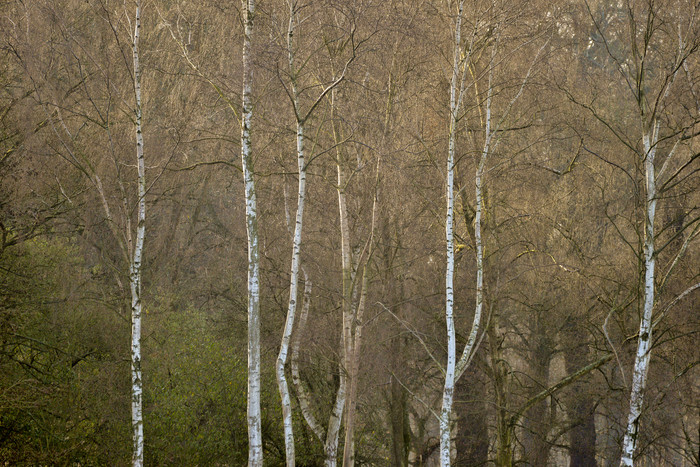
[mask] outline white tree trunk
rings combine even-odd
[[[292,379],[295,386],[302,413],[306,422],[323,445],[325,455],[324,466],[333,467],[337,466],[337,458],[339,435],[345,401],[346,380],[341,367],[339,388],[336,394],[336,399],[329,418],[327,431],[324,436],[323,428],[313,414],[310,403],[310,398],[301,380],[298,366],[299,350],[299,339],[294,339],[292,346],[291,364],[292,370]],[[310,301],[310,296],[312,284],[303,265],[301,269],[305,278],[304,302],[301,311],[298,328],[298,334],[303,334],[307,320]]]
[[[651,134],[647,133],[643,135],[645,158],[644,162],[646,182],[646,210],[644,250],[645,272],[644,310],[640,325],[630,399],[630,404],[627,427],[624,437],[620,467],[630,467],[634,465],[633,455],[637,445],[641,412],[642,412],[643,399],[651,353],[652,333],[652,315],[655,297],[655,257],[654,224],[657,198],[654,160],[658,135],[658,123],[652,127]]]
[[[445,311],[447,334],[447,360],[439,425],[440,435],[440,462],[443,467],[451,465],[451,453],[450,418],[453,402],[455,379],[456,355],[456,339],[454,319],[454,290],[453,286],[454,268],[454,169],[456,134],[461,95],[457,95],[461,89],[459,82],[460,68],[463,62],[461,55],[461,28],[464,0],[461,0],[455,22],[455,42],[452,75],[450,91],[450,114],[447,171],[446,189],[447,209],[445,226],[447,262],[446,267],[446,294]]]
[[[655,157],[660,139],[661,111],[665,111],[666,100],[680,70],[684,68],[695,47],[686,41],[687,37],[682,33],[683,29],[694,30],[696,17],[694,7],[685,17],[691,20],[685,27],[678,26],[678,36],[677,53],[674,60],[671,74],[667,75],[654,100],[645,94],[650,87],[647,83],[647,70],[643,65],[647,50],[645,46],[644,55],[634,56],[639,73],[633,77],[638,94],[635,96],[642,120],[642,138],[644,153],[643,157],[646,188],[645,211],[644,262],[644,292],[643,313],[640,323],[633,375],[627,426],[623,442],[620,467],[630,467],[634,465],[634,453],[638,443],[639,428],[648,371],[650,363],[653,326],[652,318],[656,297],[655,261],[657,253],[655,247],[654,228],[657,199],[665,194],[657,191],[657,174],[655,170]],[[677,154],[676,150],[681,141],[687,138],[682,134],[665,157],[658,174],[660,178]],[[685,253],[685,243],[663,277],[660,287],[664,286],[679,257]],[[647,29],[644,33],[650,42],[655,29]],[[691,291],[692,287],[677,297],[677,301]],[[653,8],[648,11],[649,18],[654,17]],[[630,25],[633,31],[636,26],[632,21]],[[660,319],[668,308],[661,313]],[[651,21],[646,26],[651,28]],[[649,108],[651,101],[654,107]],[[679,21],[684,16],[678,16]],[[669,306],[673,306],[675,299]]]
[[[289,2],[289,19],[287,35],[288,62],[292,91],[290,97],[297,125],[297,157],[299,178],[298,183],[298,197],[295,227],[293,238],[293,247],[290,280],[290,296],[286,321],[276,367],[278,385],[282,402],[286,458],[287,466],[295,465],[291,402],[285,370],[291,337],[294,326],[297,300],[298,275],[301,264],[300,255],[306,180],[306,168],[304,144],[306,122],[329,92],[333,92],[336,86],[344,80],[347,68],[354,58],[354,53],[346,63],[340,75],[331,84],[324,88],[305,113],[301,109],[299,94],[299,82],[300,76],[295,64],[294,31],[297,18],[298,5],[294,2]],[[342,411],[345,401],[345,378],[341,375],[341,386],[338,391],[338,397],[330,418],[325,443],[323,433],[310,408],[309,398],[301,382],[298,367],[298,339],[292,350],[292,377],[299,394],[300,405],[304,418],[322,443],[327,453],[327,459],[332,459],[331,465],[336,464],[338,436]],[[302,314],[303,328],[308,314],[311,284],[304,269],[307,286],[305,290]],[[287,210],[287,221],[289,229],[289,214]],[[340,402],[340,409],[336,408]]]
[[[349,226],[345,190],[346,182],[340,159],[337,164],[338,178],[338,197],[340,218],[342,273],[342,307],[343,313],[342,318],[343,324],[342,335],[344,363],[340,365],[340,383],[333,412],[332,419],[338,424],[329,427],[326,445],[326,466],[336,466],[338,439],[343,411],[345,407],[348,378],[347,378],[352,359],[353,347],[352,327],[353,315],[352,303],[353,277],[352,271],[353,267],[350,248]]]
[[[290,280],[290,293],[286,321],[276,367],[279,390],[282,402],[284,430],[285,436],[286,465],[290,467],[295,466],[294,437],[293,433],[291,401],[289,390],[285,374],[289,346],[294,324],[296,311],[298,282],[302,233],[306,178],[306,169],[304,153],[304,127],[303,122],[297,121],[297,156],[299,176],[298,185],[298,200],[293,245]],[[296,85],[294,93],[296,99]]]
[[[298,364],[299,352],[299,338],[292,340],[291,351],[291,364],[292,380],[296,390],[302,414],[306,422],[322,444],[324,444],[325,436],[322,427],[314,415],[311,408],[309,396],[301,380]],[[297,332],[299,336],[303,335],[306,325],[310,303],[310,296],[312,288],[312,283],[305,268],[300,266],[305,279],[304,292],[304,299],[300,314]]]
[[[496,124],[492,125],[492,103],[494,96],[494,71],[498,49],[498,36],[491,50],[491,60],[488,66],[488,83],[485,105],[485,117],[482,123],[484,127],[484,144],[475,176],[475,192],[476,200],[474,224],[474,237],[477,269],[475,305],[475,310],[471,330],[458,362],[456,356],[454,317],[454,292],[453,288],[454,260],[453,226],[454,220],[454,168],[456,136],[458,117],[466,86],[466,74],[469,69],[476,28],[473,32],[470,43],[462,45],[460,29],[464,2],[461,0],[455,24],[455,46],[453,64],[453,72],[450,91],[450,106],[451,114],[449,134],[447,180],[447,198],[448,210],[446,220],[447,254],[446,293],[446,313],[448,344],[448,353],[443,394],[443,405],[440,417],[440,461],[443,466],[450,465],[451,442],[450,437],[451,426],[449,421],[452,408],[454,387],[467,368],[479,344],[477,338],[479,333],[485,295],[484,274],[484,252],[482,230],[483,203],[485,168],[489,155],[498,144],[497,135],[502,124],[506,121],[512,108],[522,95],[535,65],[547,42],[540,47],[522,81],[518,91],[508,104]],[[473,83],[476,91],[476,82]]]
[[[141,313],[142,309],[141,296],[141,269],[143,249],[145,234],[145,167],[143,149],[142,122],[141,89],[141,76],[139,58],[140,21],[141,3],[137,0],[133,47],[134,84],[136,103],[136,142],[138,181],[138,220],[136,232],[136,240],[131,256],[129,276],[130,280],[131,299],[131,362],[132,396],[131,410],[132,414],[132,440],[133,444],[132,463],[133,467],[141,467],[143,463],[144,448],[142,406],[143,400],[142,396],[143,392],[141,368]]]
[[[241,156],[245,187],[247,236],[248,236],[248,368],[247,413],[249,448],[248,466],[253,467],[263,467],[263,452],[261,428],[260,388],[260,325],[259,302],[259,249],[257,219],[256,194],[253,173],[250,129],[252,113],[252,88],[253,74],[251,50],[255,4],[255,0],[242,0],[244,16],[243,73],[243,87],[241,129]]]
[[[493,96],[492,78],[493,74],[493,68],[489,74],[489,87],[487,92],[485,126],[485,142],[475,176],[475,198],[474,236],[477,274],[476,281],[475,310],[471,330],[461,356],[456,365],[455,373],[455,381],[459,380],[465,371],[477,346],[477,338],[483,313],[484,293],[484,251],[482,233],[483,196],[484,176],[484,170],[491,148],[492,133],[491,128],[491,107]]]
[[[325,458],[324,467],[336,467],[337,459],[339,435],[345,401],[346,380],[340,364],[340,381],[339,388],[336,394],[336,399],[329,418],[327,430],[325,434],[321,425],[315,417],[311,408],[309,395],[302,383],[298,366],[299,350],[299,339],[294,339],[291,352],[292,379],[296,390],[302,414],[307,423],[324,447]],[[303,334],[305,328],[308,315],[312,285],[305,268],[301,266],[305,279],[304,301],[299,320],[298,331],[299,335]]]

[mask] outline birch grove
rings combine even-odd
[[[700,284],[700,10],[693,0],[486,1],[254,0],[223,2],[88,0],[10,1],[0,6],[0,464],[18,465],[502,465],[697,465],[700,460],[700,361],[698,305]]]

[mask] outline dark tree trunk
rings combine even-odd
[[[535,467],[547,465],[551,446],[547,439],[553,417],[547,417],[550,415],[547,404],[548,398],[534,405],[525,415],[524,422],[525,428],[523,438],[524,453],[523,457],[527,465]],[[529,352],[529,368],[532,381],[528,393],[528,397],[533,397],[548,387],[550,361],[552,353],[551,341],[547,338],[548,332],[541,320],[541,316],[537,315],[533,328],[534,335],[530,339],[532,347]]]
[[[573,383],[569,389],[569,396],[566,405],[566,409],[569,421],[574,425],[569,434],[570,467],[597,467],[596,456],[596,430],[594,417],[595,405],[595,400],[591,390],[590,384],[585,378]],[[570,344],[564,351],[567,372],[571,373],[586,365],[589,360],[589,351],[588,346],[583,337],[587,333],[575,323],[570,323],[566,335]]]
[[[408,461],[408,445],[407,441],[408,431],[406,405],[406,391],[395,377],[391,379],[390,412],[391,434],[391,465],[399,467],[407,466]],[[397,336],[396,340],[401,339]]]
[[[486,465],[488,461],[488,452],[489,444],[487,420],[487,408],[484,402],[486,400],[485,387],[481,371],[476,367],[474,362],[456,384],[455,393],[454,411],[456,416],[457,426],[456,444],[457,456],[453,465],[466,467]]]

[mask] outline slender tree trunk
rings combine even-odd
[[[282,402],[285,439],[286,460],[287,466],[291,467],[295,465],[294,439],[292,421],[291,399],[285,374],[289,345],[295,320],[301,243],[302,239],[303,215],[306,184],[306,167],[304,151],[304,122],[297,119],[297,151],[298,173],[298,197],[296,217],[293,240],[290,280],[290,291],[287,315],[285,326],[277,362],[277,379]],[[297,90],[296,83],[292,83],[294,99],[297,102]],[[292,34],[290,25],[290,41]],[[298,102],[294,105],[298,109]],[[290,56],[290,64],[293,60]]]
[[[548,419],[547,400],[542,400],[530,408],[524,416],[523,424],[525,428],[523,443],[527,465],[535,467],[547,465],[551,445],[547,441],[548,430],[551,426]],[[528,397],[534,397],[543,389],[547,387],[549,378],[549,369],[551,357],[551,351],[547,335],[547,331],[544,327],[540,316],[536,316],[532,328],[534,333],[530,337],[529,361],[528,365],[534,386],[530,389]]]
[[[306,169],[304,155],[304,124],[298,121],[297,128],[297,156],[299,176],[298,185],[298,201],[294,234],[290,280],[290,292],[287,315],[282,341],[277,361],[277,379],[282,403],[285,438],[286,463],[288,467],[293,467],[295,463],[294,437],[293,433],[291,399],[285,374],[289,345],[295,320],[300,259],[306,179]]]
[[[337,461],[339,438],[339,434],[342,420],[343,410],[345,406],[347,381],[342,364],[338,364],[340,373],[338,390],[336,394],[336,398],[329,421],[326,437],[326,441],[324,445],[325,458],[324,467],[336,467]]]
[[[241,132],[241,156],[245,187],[247,235],[248,239],[248,367],[247,412],[249,451],[248,466],[253,467],[263,467],[263,455],[261,425],[260,392],[260,325],[259,302],[259,247],[257,217],[256,194],[253,173],[253,161],[251,145],[252,91],[253,76],[251,43],[253,31],[255,0],[242,0],[245,27],[243,49],[243,82]]]
[[[345,190],[347,181],[342,167],[342,163],[339,159],[337,163],[338,181],[338,198],[340,217],[341,245],[342,273],[342,294],[343,328],[342,335],[344,351],[344,372],[349,372],[351,364],[353,338],[352,340],[353,311],[352,301],[353,299],[353,264],[352,264],[349,228],[349,223]]]
[[[380,164],[378,160],[377,167],[370,236],[365,247],[369,249],[365,258],[362,275],[362,282],[359,302],[356,308],[354,319],[354,329],[352,329],[352,350],[348,372],[350,376],[349,389],[346,411],[346,433],[343,458],[343,466],[354,466],[355,461],[354,438],[355,416],[357,400],[357,390],[359,375],[360,354],[362,341],[363,322],[369,283],[369,266],[374,250],[374,236],[377,207],[377,193],[379,182]]]
[[[328,467],[334,467],[337,463],[339,434],[342,420],[343,411],[346,404],[346,395],[348,383],[346,370],[349,366],[351,352],[352,302],[352,282],[353,278],[350,245],[350,237],[345,192],[347,182],[343,167],[342,149],[338,146],[336,150],[337,187],[339,209],[341,240],[342,294],[342,333],[343,359],[339,365],[339,384],[334,405],[331,414],[324,447],[326,457],[324,465]],[[332,128],[335,142],[339,145],[340,138],[338,131],[335,112],[336,98],[336,90],[332,89],[330,99]]]
[[[137,0],[133,47],[134,83],[136,106],[136,147],[138,179],[138,220],[136,232],[136,241],[133,247],[130,266],[131,312],[131,365],[132,387],[132,438],[133,442],[132,463],[133,467],[139,467],[143,466],[144,447],[142,410],[143,398],[143,388],[141,368],[141,288],[142,274],[141,270],[143,250],[145,235],[145,190],[145,168],[143,148],[141,95],[141,75],[139,57],[140,24],[141,2]]]
[[[454,171],[455,149],[459,107],[461,95],[458,96],[459,87],[460,67],[463,63],[461,56],[461,26],[464,2],[463,0],[459,4],[457,16],[455,22],[455,38],[452,75],[450,91],[450,114],[446,188],[447,208],[445,225],[447,262],[446,267],[446,293],[445,310],[447,337],[447,360],[439,425],[440,433],[440,462],[443,467],[451,465],[451,426],[450,419],[452,408],[454,392],[456,357],[456,337],[454,319],[454,290],[453,286],[454,266]]]
[[[597,467],[596,448],[597,438],[594,412],[596,403],[589,382],[577,382],[572,384],[571,390],[567,398],[565,406],[569,421],[574,425],[569,433],[569,441],[570,467]],[[572,373],[583,366],[589,357],[589,344],[584,337],[585,331],[583,327],[579,325],[579,319],[575,318],[569,322],[564,337],[570,344],[564,349],[565,365],[568,373]],[[606,436],[612,436],[611,432],[606,432]]]
[[[633,456],[637,445],[644,393],[651,354],[652,332],[652,314],[655,296],[655,259],[656,261],[654,234],[654,226],[657,197],[654,163],[659,124],[654,124],[643,136],[645,155],[644,161],[646,184],[646,192],[645,209],[646,213],[644,251],[645,276],[644,287],[644,309],[640,325],[630,399],[630,404],[627,427],[624,437],[620,467],[632,467],[634,463]]]
[[[495,462],[498,467],[511,467],[514,461],[513,444],[513,430],[510,422],[511,412],[507,396],[508,376],[508,372],[505,361],[502,357],[501,346],[501,338],[498,334],[497,328],[498,324],[498,315],[493,313],[486,330],[488,338],[491,367],[496,407],[496,458]]]
[[[362,323],[366,300],[368,280],[368,263],[365,264],[363,275],[363,282],[360,300],[357,307],[357,315],[356,319],[357,323],[354,330],[353,343],[353,353],[351,357],[350,378],[349,391],[346,412],[346,433],[343,457],[343,466],[354,466],[355,451],[354,450],[354,433],[355,417],[357,398],[357,389],[359,370],[359,366],[362,332]]]
[[[470,64],[472,49],[477,30],[475,25],[469,44],[462,44],[461,33],[461,25],[464,8],[464,0],[459,3],[457,16],[455,20],[455,43],[450,91],[450,117],[448,151],[446,237],[447,247],[446,294],[447,360],[443,393],[443,402],[440,417],[440,461],[442,466],[450,465],[450,420],[454,395],[455,384],[465,372],[478,345],[477,338],[483,309],[484,295],[484,273],[483,246],[481,230],[484,167],[489,154],[493,133],[491,129],[491,115],[493,64],[490,63],[488,89],[486,103],[485,140],[475,179],[476,206],[474,238],[476,250],[477,271],[475,309],[471,330],[458,360],[456,353],[456,334],[454,322],[454,289],[453,285],[454,267],[454,181],[456,136],[460,110],[465,90],[465,80]]]

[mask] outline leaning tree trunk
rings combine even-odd
[[[285,443],[286,465],[290,467],[294,467],[295,463],[294,437],[293,432],[291,398],[285,372],[288,356],[289,347],[294,325],[297,306],[297,302],[303,222],[303,217],[306,188],[306,167],[304,145],[304,135],[305,119],[300,117],[299,108],[299,95],[297,83],[298,76],[295,69],[293,41],[295,18],[295,9],[291,6],[288,33],[288,59],[291,79],[292,95],[292,103],[297,123],[296,141],[297,151],[298,179],[297,207],[294,227],[290,279],[290,288],[287,315],[276,366],[277,381],[282,404]],[[288,228],[291,232],[290,219],[287,215]]]
[[[341,242],[342,291],[342,333],[344,368],[343,372],[347,375],[344,381],[347,385],[351,376],[351,372],[353,348],[352,330],[353,326],[353,283],[354,279],[349,224],[349,218],[347,210],[346,191],[348,180],[343,167],[344,163],[342,152],[338,148],[336,165],[337,169],[337,188],[339,211]],[[331,106],[335,109],[335,91],[331,98]],[[332,118],[335,113],[332,109]],[[336,142],[340,137],[336,136]],[[345,394],[346,386],[343,391]]]
[[[292,95],[294,112],[297,117],[297,163],[299,175],[297,198],[297,208],[292,241],[292,263],[289,284],[289,304],[287,308],[287,319],[285,323],[280,350],[277,360],[277,383],[282,401],[282,413],[284,424],[284,437],[285,451],[288,467],[294,467],[295,463],[294,446],[294,433],[292,425],[292,408],[285,370],[297,307],[297,291],[299,283],[299,265],[301,261],[301,236],[304,218],[304,201],[306,194],[306,164],[304,156],[304,119],[299,117],[299,94],[296,81],[297,77],[294,68],[294,55],[292,45],[294,18],[294,13],[292,9],[289,20],[288,45],[290,74],[292,78]]]
[[[627,427],[622,448],[621,467],[633,467],[633,455],[637,445],[641,413],[651,353],[652,331],[652,314],[655,296],[655,259],[654,224],[657,198],[654,160],[659,127],[658,123],[649,128],[643,137],[645,156],[644,162],[646,183],[644,260],[645,270],[644,293],[644,309],[640,325],[631,392]]]
[[[306,181],[306,166],[304,154],[304,127],[302,122],[298,122],[297,131],[298,189],[297,209],[293,239],[291,271],[290,278],[290,290],[287,315],[281,344],[276,366],[278,385],[282,403],[286,459],[286,466],[294,467],[295,463],[294,437],[293,433],[291,399],[285,372],[290,342],[294,325],[297,305],[301,245]]]

